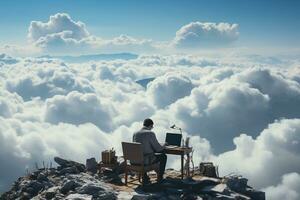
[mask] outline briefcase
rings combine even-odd
[[[115,150],[111,149],[112,150],[106,150],[101,152],[102,158],[102,163],[107,164],[113,164],[117,161],[116,160]]]
[[[213,165],[213,163],[211,162],[201,162],[199,167],[200,171],[200,175],[209,177],[218,178],[219,176],[218,171],[218,167]]]

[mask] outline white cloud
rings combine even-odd
[[[179,48],[200,48],[220,46],[228,45],[238,39],[239,34],[238,29],[238,24],[221,23],[197,22],[192,22],[186,25],[185,25],[178,30],[172,44]]]
[[[182,74],[177,75],[177,74],[168,73],[163,76],[157,78],[153,81],[147,86],[147,91],[149,95],[153,100],[154,104],[159,108],[163,108],[169,105],[179,99],[189,95],[193,87],[193,85],[190,79]]]
[[[191,95],[182,99],[171,105],[169,112],[174,113],[175,117],[188,132],[195,132],[210,141],[213,149],[217,152],[222,152],[225,150],[229,150],[233,147],[232,138],[243,132],[255,137],[270,123],[277,119],[284,117],[287,118],[299,118],[299,113],[298,106],[300,103],[300,85],[296,82],[290,80],[275,72],[265,69],[246,69],[241,72],[238,71],[234,74],[223,71],[227,78],[217,79],[212,75],[210,80],[199,81],[200,85],[192,90]]]
[[[38,55],[42,53],[42,49],[33,44],[29,43],[31,44],[17,45],[15,45],[7,44],[1,47],[0,45],[0,52],[10,55],[17,56],[29,56]],[[0,63],[1,65],[1,61]]]
[[[154,51],[151,40],[133,38],[133,37],[123,34],[117,37],[110,39],[105,39],[90,34],[86,27],[84,23],[79,21],[75,21],[66,13],[58,13],[49,17],[49,22],[33,21],[31,22],[28,31],[28,37],[30,42],[34,44],[38,48],[42,49],[44,53],[55,54],[75,54],[87,52],[89,53],[110,52],[119,52],[128,51],[129,48],[131,52]]]
[[[66,94],[72,91],[77,91],[85,93],[89,93],[94,91],[93,87],[87,79],[80,77],[76,77],[76,74],[71,71],[67,66],[61,65],[61,67],[56,69],[52,68],[45,69],[42,67],[37,67],[36,71],[32,72],[31,71],[26,73],[21,76],[10,78],[6,81],[6,86],[7,90],[11,92],[15,92],[19,95],[26,101],[27,101],[34,97],[39,97],[45,99],[53,96],[57,94]]]
[[[89,33],[86,28],[84,23],[83,23],[79,21],[77,22],[73,21],[69,15],[65,13],[57,13],[57,14],[50,16],[49,20],[48,22],[32,21],[30,24],[28,31],[28,38],[33,41],[37,41],[52,34],[62,33],[68,31],[68,33],[67,38],[71,38],[76,40],[80,40],[84,38],[89,36]]]
[[[0,116],[7,118],[13,117],[12,116],[16,113],[18,113],[22,111],[23,107],[23,100],[16,94],[12,94],[4,90],[5,91],[0,91]]]
[[[75,55],[89,54],[129,52],[140,53],[153,53],[157,52],[164,53],[177,52],[182,53],[182,51],[191,52],[196,48],[202,49],[208,47],[222,47],[227,46],[237,40],[239,35],[237,24],[223,23],[197,22],[192,22],[183,26],[176,32],[176,36],[172,39],[168,41],[154,41],[150,39],[132,37],[124,33],[112,38],[105,38],[91,34],[84,23],[80,21],[73,20],[68,13],[57,13],[50,16],[48,21],[31,21],[27,33],[28,43],[24,45],[6,45],[0,49],[0,51],[11,54],[24,56],[33,55],[42,55],[46,54],[57,55],[66,55],[70,54]],[[184,65],[185,60],[182,61]],[[208,62],[207,64],[212,64]]]
[[[108,132],[112,129],[112,123],[111,125],[112,118],[111,114],[114,112],[112,107],[107,104],[103,104],[99,98],[94,94],[90,93],[86,94],[82,94],[77,92],[72,92],[65,96],[57,95],[52,98],[46,100],[46,104],[45,121],[56,124],[62,122],[74,124],[81,124],[90,122],[98,126],[102,130]]]
[[[99,158],[101,150],[115,146],[120,156],[121,152],[120,141],[131,141],[132,133],[141,127],[142,120],[147,117],[153,118],[158,139],[163,143],[168,127],[174,123],[184,129],[184,135],[192,136],[191,143],[195,149],[194,158],[196,166],[201,161],[213,160],[218,163],[222,175],[236,171],[249,178],[254,187],[266,187],[280,183],[280,177],[291,172],[299,173],[299,119],[299,82],[294,78],[300,75],[296,64],[283,69],[270,66],[252,68],[253,64],[246,59],[233,58],[233,62],[227,58],[205,58],[194,55],[147,56],[143,55],[133,60],[120,60],[67,64],[54,59],[42,58],[19,58],[17,63],[9,64],[3,62],[0,68],[0,146],[1,164],[1,171],[11,172],[4,175],[0,174],[0,182],[10,184],[15,177],[25,171],[23,167],[27,165],[33,166],[35,161],[47,160],[55,155],[60,155],[83,162],[89,157]],[[135,82],[137,80],[154,77],[155,81],[146,89]],[[168,164],[172,167],[179,167],[177,157],[169,157]],[[77,159],[72,155],[80,155]],[[285,120],[280,118],[290,118]]]
[[[287,199],[290,200],[298,200],[300,197],[300,192],[299,194],[300,188],[300,175],[297,173],[291,173],[283,175],[281,183],[275,186],[271,186],[263,190],[266,192],[266,196],[268,199],[277,200]]]
[[[279,182],[282,175],[292,172],[300,173],[299,167],[300,163],[299,151],[300,149],[300,119],[286,119],[277,121],[270,125],[264,130],[260,134],[255,140],[250,136],[243,134],[235,138],[234,137],[235,149],[224,153],[218,156],[215,161],[220,164],[221,173],[224,175],[228,174],[234,171],[235,172],[249,178],[250,182],[258,187],[265,187]]]
[[[0,168],[0,186],[2,182],[4,186],[0,187],[1,191],[8,189],[10,183],[19,176],[23,176],[26,171],[25,168],[28,167],[31,171],[34,167],[36,161],[41,168],[43,160],[48,166],[53,160],[53,156],[59,156],[85,163],[85,158],[95,157],[98,161],[100,157],[100,150],[110,148],[116,145],[112,145],[113,140],[108,137],[110,136],[101,131],[95,126],[91,124],[87,124],[76,126],[68,124],[51,125],[46,123],[39,123],[23,122],[16,120],[6,120],[0,117],[0,159],[1,163]]]

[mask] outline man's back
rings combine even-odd
[[[163,154],[164,147],[159,144],[156,137],[154,132],[150,131],[153,129],[154,122],[150,119],[148,118],[144,120],[143,124],[143,128],[139,131],[133,134],[133,142],[137,142],[142,144],[143,148],[144,160],[144,164],[146,165],[151,164],[155,162],[159,162],[159,167],[158,182],[161,182],[165,169],[167,158],[167,157],[164,152]],[[150,180],[146,173],[144,173],[143,176],[143,183],[146,179],[146,182],[150,182]],[[162,152],[159,154],[154,154],[154,153]],[[136,163],[139,164],[141,163]]]
[[[165,148],[159,144],[154,133],[150,130],[144,127],[141,130],[133,134],[133,142],[137,142],[142,144],[143,148],[143,152],[145,156],[153,154],[156,152],[160,152]]]

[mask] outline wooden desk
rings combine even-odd
[[[181,179],[183,179],[184,161],[184,155],[187,155],[187,164],[189,169],[190,160],[190,154],[192,151],[192,147],[170,147],[166,146],[165,149],[166,147],[166,154],[179,155],[181,156]],[[190,174],[190,173],[188,168],[187,175],[189,178]]]

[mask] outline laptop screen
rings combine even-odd
[[[180,146],[182,137],[182,134],[174,133],[166,133],[166,137],[165,142],[169,145]]]

